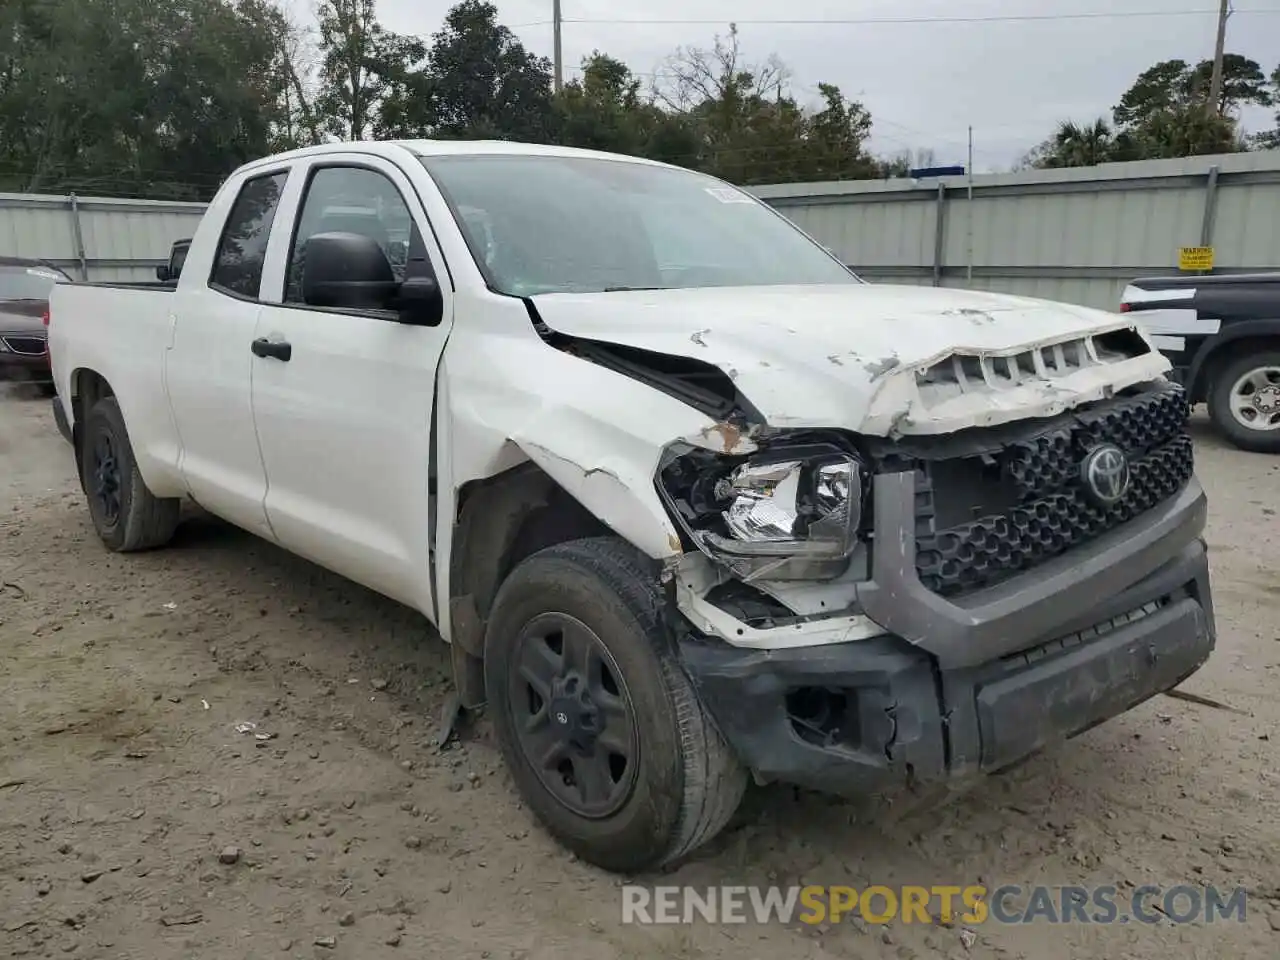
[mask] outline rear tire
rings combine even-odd
[[[181,500],[176,498],[157,498],[148,489],[138,469],[120,408],[114,397],[106,397],[95,403],[86,418],[80,464],[82,486],[87,495],[90,513],[96,532],[109,549],[119,552],[141,551],[161,546],[169,542],[178,523]]]
[[[1271,349],[1243,354],[1228,361],[1213,372],[1207,396],[1210,416],[1216,427],[1234,446],[1246,451],[1275,454],[1280,452],[1280,399],[1280,350]],[[1261,405],[1250,416],[1251,398],[1256,395]],[[1269,429],[1260,428],[1273,419],[1278,422]]]
[[[589,538],[546,548],[520,563],[501,586],[489,620],[485,644],[486,693],[503,753],[520,793],[549,832],[585,860],[610,872],[635,873],[673,863],[714,837],[729,822],[743,794],[747,775],[705,712],[676,657],[663,615],[665,601],[656,574],[632,547],[614,538]]]

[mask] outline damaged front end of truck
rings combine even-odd
[[[857,385],[856,391],[826,399],[829,409],[851,396],[845,427],[817,404],[785,406],[815,394],[812,371],[790,370],[775,356],[715,358],[723,334],[695,330],[683,357],[559,333],[562,349],[700,405],[715,420],[695,434],[674,439],[662,450],[652,484],[678,531],[680,551],[664,558],[683,663],[721,730],[760,781],[781,780],[850,795],[1001,768],[1175,685],[1205,662],[1215,635],[1204,547],[1205,495],[1194,477],[1186,395],[1163,377],[1168,365],[1143,334],[1117,317],[1081,311],[1090,326],[1002,348],[948,347],[927,356],[837,357],[821,375]],[[784,377],[812,378],[789,392]]]

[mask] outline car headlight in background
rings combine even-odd
[[[778,444],[748,457],[725,457],[698,450],[673,455],[660,474],[659,485],[692,540],[712,558],[724,564],[745,581],[764,579],[829,579],[843,574],[858,544],[867,477],[863,464],[853,453],[830,444]]]

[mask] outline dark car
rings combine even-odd
[[[1280,455],[1280,272],[1264,274],[1183,275],[1132,280],[1122,295],[1121,311],[1135,315],[1144,323],[1159,350],[1171,361],[1174,377],[1184,385],[1192,403],[1206,402],[1212,421],[1224,437],[1241,449]]]
[[[0,257],[0,381],[34,382],[50,395],[54,392],[52,376],[47,348],[47,331],[50,291],[58,281],[71,282],[71,278],[59,268],[40,260],[6,257]]]

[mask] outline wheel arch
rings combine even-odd
[[[465,483],[459,491],[457,515],[451,540],[448,609],[452,657],[458,694],[464,707],[473,708],[484,704],[483,655],[485,626],[500,585],[520,561],[546,547],[582,538],[615,534],[605,523],[586,508],[532,458],[497,475]]]
[[[73,370],[69,379],[70,389],[72,443],[78,475],[82,469],[83,437],[83,427],[87,413],[100,399],[117,395],[107,378],[95,370],[87,367],[80,367]]]
[[[1280,346],[1280,318],[1243,321],[1226,326],[1216,335],[1207,339],[1191,362],[1186,383],[1188,395],[1194,404],[1207,400],[1213,375],[1217,369],[1249,349],[1262,349],[1268,346]]]

